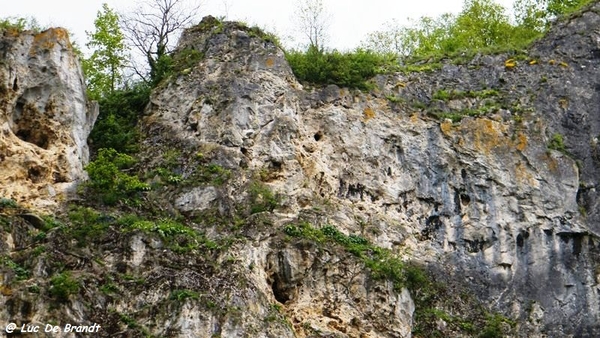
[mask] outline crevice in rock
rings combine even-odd
[[[518,234],[516,240],[516,244],[518,248],[523,248],[525,244],[525,242],[529,237],[530,235],[528,231],[520,231],[522,232]]]
[[[288,288],[283,287],[283,284],[278,275],[274,275],[274,281],[271,285],[272,290],[274,296],[277,301],[283,304],[284,304],[291,299],[291,295]]]
[[[438,215],[432,215],[427,218],[425,222],[425,229],[421,231],[422,238],[431,240],[435,237],[435,233],[443,226],[443,224]]]
[[[565,232],[561,232],[557,234],[565,244],[569,243],[569,241],[573,241],[571,242],[572,248],[572,252],[575,256],[579,256],[582,250],[583,239],[584,239],[585,234],[581,233]]]
[[[18,91],[19,87],[18,84],[18,80],[15,76],[15,78],[13,82],[13,88],[12,86],[13,91]]]
[[[314,137],[315,141],[320,141],[323,137],[324,136],[322,132],[323,131],[318,131],[318,132],[314,134]]]

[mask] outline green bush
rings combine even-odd
[[[139,192],[150,188],[148,184],[141,182],[137,176],[131,175],[123,171],[132,167],[135,162],[134,158],[128,155],[120,153],[113,149],[100,149],[97,158],[86,167],[90,180],[88,185],[94,193],[98,194],[104,203],[110,205],[115,205],[118,201],[133,197]]]
[[[472,54],[483,51],[490,52],[500,52],[523,49],[546,32],[554,18],[572,13],[589,4],[592,0],[515,0],[511,18],[507,9],[493,0],[464,0],[462,10],[457,14],[446,13],[436,18],[428,17],[423,17],[408,26],[401,25],[396,22],[390,23],[391,28],[371,33],[363,44],[365,48],[381,52],[388,52],[407,57],[406,62],[412,63],[417,58],[423,60],[439,56],[455,56]]]
[[[15,200],[6,198],[0,198],[0,208],[17,208],[18,206],[17,202]]]
[[[363,90],[367,90],[373,87],[368,82],[371,78],[380,73],[384,72],[386,68],[393,67],[394,59],[387,55],[375,53],[370,51],[359,49],[353,52],[343,53],[335,50],[330,52],[326,52],[311,46],[306,52],[296,51],[290,51],[286,53],[286,58],[295,75],[299,81],[317,85],[324,85],[335,84],[342,87],[357,88]]]
[[[13,261],[10,257],[6,256],[2,255],[4,256],[0,256],[0,266],[8,267],[8,268],[12,269],[15,274],[16,279],[19,280],[25,280],[29,278],[31,274],[31,272],[25,268]]]
[[[79,292],[79,282],[71,277],[70,272],[63,272],[63,273],[53,276],[50,281],[50,286],[49,291],[51,296],[60,302],[67,302],[70,296]]]
[[[31,30],[35,32],[38,32],[42,30],[37,21],[33,18],[21,18],[9,17],[0,19],[0,32],[8,30],[14,30],[20,32],[26,30]]]
[[[250,199],[250,214],[253,214],[262,212],[267,211],[271,212],[279,205],[278,201],[278,197],[271,191],[269,187],[259,182],[255,182],[250,185],[249,191]]]
[[[189,290],[183,290],[177,289],[179,290],[174,290],[171,292],[170,299],[172,300],[176,300],[180,302],[185,300],[187,299],[198,300],[200,296],[198,292],[193,291]]]
[[[137,152],[140,135],[136,127],[139,119],[149,101],[150,87],[143,84],[138,84],[129,89],[117,90],[102,97],[99,101],[99,116],[90,135],[90,145],[94,151],[102,148],[111,148],[116,150],[121,153],[130,154]]]
[[[77,245],[81,247],[88,245],[90,240],[98,240],[105,234],[106,234],[111,224],[112,217],[102,215],[93,209],[85,207],[76,207],[68,213],[69,220],[71,221],[70,227],[63,228],[63,231],[69,235],[77,241]]]
[[[565,153],[566,151],[566,147],[564,143],[564,140],[562,135],[558,133],[554,133],[556,134],[553,134],[551,139],[548,145],[548,148],[551,149],[559,151]]]

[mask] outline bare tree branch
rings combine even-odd
[[[160,58],[170,53],[175,48],[174,43],[183,29],[191,25],[197,17],[200,6],[199,2],[189,5],[185,5],[186,1],[182,0],[144,0],[135,10],[129,13],[122,15],[122,28],[128,42],[146,61],[146,65],[141,68],[139,64],[131,63],[135,73],[139,75],[143,79],[154,79],[157,69],[157,64]]]
[[[331,15],[326,10],[322,0],[296,0],[296,11],[294,14],[294,19],[300,31],[308,40],[309,46],[317,49],[318,50],[323,50],[327,36],[327,32],[331,19]]]

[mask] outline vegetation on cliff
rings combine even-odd
[[[240,266],[234,254],[227,251],[237,243],[254,243],[258,231],[265,237],[274,238],[278,246],[310,247],[320,254],[333,253],[359,265],[375,283],[390,282],[396,292],[408,287],[416,306],[413,331],[414,337],[440,337],[449,332],[482,337],[502,337],[515,332],[515,321],[492,312],[459,285],[444,285],[445,280],[424,267],[404,261],[401,255],[390,249],[385,249],[357,234],[346,234],[326,222],[314,224],[300,218],[276,227],[274,214],[283,204],[284,197],[272,191],[267,184],[270,177],[262,171],[252,172],[240,164],[233,169],[225,167],[223,149],[207,145],[200,152],[182,142],[158,141],[144,145],[158,158],[143,158],[139,123],[148,104],[151,90],[189,72],[204,56],[202,52],[189,48],[178,54],[165,54],[155,60],[151,81],[125,84],[118,81],[123,59],[117,58],[112,66],[88,77],[90,96],[99,100],[101,114],[90,137],[94,158],[87,168],[90,180],[79,188],[81,200],[72,203],[64,214],[43,217],[33,216],[13,200],[0,199],[0,224],[7,233],[27,233],[22,252],[16,257],[0,256],[0,267],[10,271],[10,285],[0,290],[5,295],[24,289],[31,296],[50,300],[56,308],[76,297],[84,298],[93,318],[114,325],[112,335],[128,328],[140,336],[150,336],[150,328],[141,322],[192,303],[201,305],[221,318],[242,318],[242,309],[231,303],[247,285],[253,266]],[[464,10],[457,16],[443,16],[437,19],[423,19],[400,38],[402,49],[397,51],[361,49],[351,52],[328,50],[316,44],[303,51],[288,51],[285,56],[298,79],[315,86],[333,84],[367,91],[375,86],[368,81],[378,74],[401,70],[412,71],[411,61],[422,67],[428,60],[479,52],[484,49],[510,51],[523,48],[545,31],[552,16],[568,13],[586,2],[549,2],[539,10],[539,3],[523,1],[515,23],[493,2],[482,0],[466,1]],[[432,95],[432,105],[465,98],[477,103],[475,109],[433,113],[440,118],[458,121],[464,116],[479,116],[496,106],[499,93],[496,89],[460,90],[442,88]],[[172,209],[173,201],[164,202],[190,187],[201,188],[202,194],[193,194],[189,199],[216,199],[238,177],[245,177],[231,186],[242,202],[223,199],[218,207],[186,212]],[[144,248],[152,252],[153,270],[128,270],[122,261],[114,265],[113,249],[132,245],[143,235]],[[119,298],[143,295],[147,288],[170,288],[169,297],[149,302],[141,310],[107,307]],[[277,302],[264,317],[265,325],[293,326]],[[101,49],[121,40],[118,30],[100,30],[102,21],[96,21],[98,31],[108,35],[89,44]],[[565,152],[564,139],[556,133],[547,148]],[[49,264],[44,277],[34,282],[28,279],[41,264]],[[388,97],[391,104],[405,104],[400,97]],[[311,201],[314,210],[326,206],[326,202]],[[139,252],[133,250],[125,260],[134,262]],[[517,148],[522,144],[521,135],[516,133],[514,143]],[[179,272],[196,273],[193,278],[182,278]],[[114,20],[105,6],[102,18]],[[457,205],[471,203],[459,194]],[[100,53],[86,62],[98,63]],[[10,309],[16,313],[19,304],[9,304]],[[169,280],[165,285],[157,285],[156,280]],[[274,160],[269,168],[282,166]],[[91,268],[82,272],[81,265]],[[91,270],[107,272],[100,275]],[[213,103],[203,100],[207,107]],[[102,294],[95,298],[89,294]]]

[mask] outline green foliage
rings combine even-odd
[[[51,296],[60,302],[67,302],[70,296],[79,292],[79,282],[73,278],[69,272],[64,272],[59,274],[52,277],[50,281],[50,286],[49,291]]]
[[[91,240],[98,240],[106,233],[110,226],[110,218],[102,215],[98,212],[90,208],[84,207],[77,207],[68,212],[68,217],[71,222],[70,226],[63,228],[65,232],[77,241],[78,246],[82,247],[88,245]]]
[[[0,266],[3,266],[12,269],[15,274],[16,280],[20,281],[21,280],[25,280],[29,278],[31,274],[31,272],[25,268],[15,262],[8,256],[2,255],[4,256],[0,256]]]
[[[592,2],[592,0],[546,0],[547,6],[547,11],[550,15],[559,16],[569,14],[574,12],[586,5]]]
[[[165,54],[159,57],[151,69],[150,76],[152,80],[151,83],[154,88],[156,86],[164,80],[172,76],[172,75],[189,74],[194,67],[198,64],[198,62],[204,58],[204,54],[201,52],[193,48],[186,48],[173,54]]]
[[[30,30],[35,32],[39,32],[43,29],[39,25],[35,18],[23,18],[9,17],[0,19],[0,33],[6,31],[11,31],[21,32],[26,30]]]
[[[272,212],[278,205],[278,197],[270,190],[268,186],[258,182],[255,182],[250,185],[249,190],[250,204],[250,213],[253,214],[262,212],[267,211]]]
[[[171,292],[170,299],[175,300],[179,302],[185,301],[187,299],[197,300],[199,299],[199,295],[197,292],[189,290],[183,290],[177,289],[179,290],[174,290]]]
[[[150,70],[151,86],[155,87],[162,81],[170,76],[174,71],[174,62],[172,56],[169,54],[164,54],[157,58]]]
[[[505,337],[507,333],[505,327],[515,326],[513,322],[507,318],[501,315],[497,314],[488,315],[486,319],[484,328],[478,336],[480,338],[498,338]]]
[[[196,49],[190,48],[186,48],[176,53],[173,59],[173,68],[174,72],[179,73],[183,72],[198,65],[199,62],[204,58],[204,54]]]
[[[433,94],[432,99],[445,101],[458,99],[469,98],[476,98],[483,99],[498,96],[499,94],[497,90],[491,89],[486,89],[478,91],[473,91],[449,90],[441,89]]]
[[[325,52],[314,47],[310,47],[306,52],[294,51],[290,51],[286,53],[286,58],[296,77],[300,81],[318,85],[322,85],[335,84],[342,87],[357,88],[365,91],[373,86],[366,82],[376,75],[384,72],[388,68],[393,67],[394,62],[394,58],[388,55],[380,54],[360,49],[350,52],[343,53],[335,50],[330,52]]]
[[[122,82],[122,69],[126,61],[126,52],[127,48],[124,42],[124,36],[119,27],[119,16],[104,2],[101,13],[99,10],[95,22],[95,33],[86,32],[88,36],[88,42],[86,46],[93,50],[92,57],[82,60],[82,66],[86,79],[88,90],[88,96],[92,99],[97,100],[109,94],[113,93]]]
[[[326,225],[318,229],[313,227],[308,223],[304,222],[297,224],[289,224],[285,226],[283,230],[287,236],[305,238],[318,243],[332,242],[342,246],[345,250],[359,258],[369,270],[373,278],[378,279],[387,279],[392,281],[396,289],[399,290],[408,283],[421,282],[427,278],[423,271],[418,275],[414,267],[408,270],[405,264],[388,250],[373,245],[361,236],[355,235],[345,235],[336,228],[330,225]],[[420,281],[414,276],[419,276]]]
[[[551,149],[559,151],[565,153],[566,151],[566,147],[564,143],[564,140],[562,135],[558,133],[554,133],[556,134],[553,134],[551,139],[548,145],[548,148]]]
[[[17,208],[18,206],[17,202],[15,200],[6,198],[0,198],[0,208]]]
[[[111,281],[110,281],[100,286],[99,290],[104,294],[106,295],[115,294],[119,292],[119,290],[118,286]]]
[[[150,189],[148,184],[141,182],[137,176],[128,174],[122,170],[131,168],[135,162],[134,158],[128,155],[119,153],[113,149],[100,149],[97,158],[86,167],[90,179],[88,186],[92,191],[100,196],[100,198],[105,204],[112,205],[121,200],[134,197],[138,192]]]
[[[150,91],[150,87],[143,84],[137,84],[130,88],[116,90],[100,98],[99,103],[100,113],[98,118],[90,135],[90,144],[93,149],[107,148],[111,148],[121,153],[132,154],[138,150],[138,144],[139,134],[136,127],[139,118],[142,114],[149,100]]]
[[[133,217],[129,217],[126,219],[120,220],[119,223],[123,224],[130,230],[140,230],[146,233],[154,233],[159,235],[165,242],[170,249],[176,252],[182,253],[201,248],[210,250],[220,248],[218,244],[202,235],[193,229],[183,224],[171,219],[163,219],[156,221],[145,220]]]
[[[215,185],[221,185],[231,177],[231,171],[217,164],[213,164],[211,163],[206,166],[202,166],[198,168],[198,172],[200,180],[204,182],[210,182]]]
[[[257,26],[253,26],[249,28],[248,27],[248,32],[249,36],[261,38],[263,41],[271,43],[275,45],[276,46],[281,47],[281,43],[279,39],[274,33],[268,32],[261,28]]]
[[[550,20],[556,17],[571,13],[592,1],[590,0],[515,0],[512,19],[508,14],[505,8],[493,0],[464,0],[462,11],[456,15],[450,14],[444,14],[436,18],[426,17],[421,18],[409,26],[402,26],[394,22],[387,24],[392,28],[371,33],[363,44],[364,48],[384,53],[393,53],[400,55],[413,57],[429,57],[439,55],[453,55],[470,51],[479,51],[484,49],[502,51],[522,49],[544,33],[548,29]]]
[[[197,236],[197,233],[192,229],[184,225],[173,220],[167,219],[156,222],[145,220],[137,221],[131,225],[131,229],[137,229],[141,230],[145,232],[153,232],[159,234],[161,237],[166,238],[173,237],[177,235],[185,235],[193,238]]]

